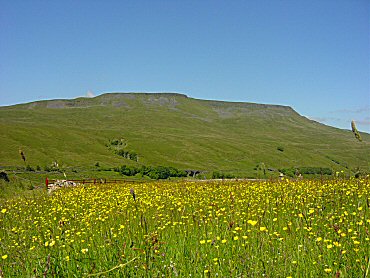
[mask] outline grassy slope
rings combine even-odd
[[[18,152],[19,147],[25,151],[29,165],[49,165],[55,160],[66,166],[92,167],[98,160],[102,166],[114,166],[131,162],[113,154],[105,145],[111,138],[123,138],[127,141],[129,150],[137,151],[141,163],[149,165],[172,165],[180,168],[210,170],[220,170],[251,174],[257,163],[263,162],[269,167],[276,168],[298,166],[323,166],[341,169],[331,158],[351,168],[360,166],[369,170],[370,144],[370,134],[362,134],[364,142],[358,143],[351,132],[326,126],[302,117],[289,107],[253,104],[209,101],[192,99],[182,95],[168,94],[106,94],[92,99],[82,98],[71,100],[61,100],[45,101],[0,108],[0,127],[2,131],[0,135],[0,166],[22,165]],[[278,146],[284,147],[284,152],[277,151]]]

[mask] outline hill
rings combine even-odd
[[[305,118],[287,106],[204,100],[194,99],[181,94],[165,93],[156,94],[142,93],[110,93],[91,98],[80,98],[69,100],[54,100],[40,101],[0,108],[0,163],[0,167],[25,166],[17,153],[20,148],[26,153],[27,163],[33,167],[50,165],[55,161],[67,167],[93,168],[98,161],[101,167],[113,167],[124,164],[166,165],[184,169],[215,170],[253,176],[256,172],[255,167],[262,163],[268,168],[272,169],[296,167],[327,167],[335,170],[352,169],[359,167],[369,172],[370,142],[370,134],[362,133],[363,142],[357,142],[351,131],[334,128]],[[121,149],[130,154],[137,154],[137,159],[128,159],[116,154],[117,149]]]

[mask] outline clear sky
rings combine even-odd
[[[45,99],[66,98],[109,92],[180,92],[194,98],[290,105],[302,115],[326,124],[349,129],[351,119],[356,120],[359,130],[370,132],[370,4],[368,0],[323,0],[297,1],[293,0],[247,1],[171,1],[133,1],[66,1],[34,1],[0,0],[0,106]]]

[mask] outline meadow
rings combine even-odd
[[[62,189],[49,194],[45,192],[36,196],[7,200],[0,209],[0,276],[5,277],[368,277],[370,264],[370,184],[368,178],[356,179],[248,181],[167,181],[80,186]]]

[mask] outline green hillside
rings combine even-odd
[[[0,167],[24,166],[18,152],[20,148],[26,153],[27,163],[33,167],[50,165],[55,161],[67,167],[91,168],[98,162],[103,167],[113,167],[124,164],[134,164],[174,166],[181,169],[197,169],[207,171],[215,170],[248,175],[254,175],[256,165],[262,162],[270,169],[311,166],[316,167],[327,167],[337,170],[352,169],[359,167],[369,172],[370,142],[370,134],[362,133],[363,142],[358,142],[350,131],[329,127],[301,116],[291,108],[285,106],[200,100],[177,94],[111,93],[92,98],[79,98],[71,100],[59,100],[41,101],[0,108]],[[114,139],[122,140],[122,149],[138,155],[138,162],[118,156],[114,151],[114,146],[109,142]]]

